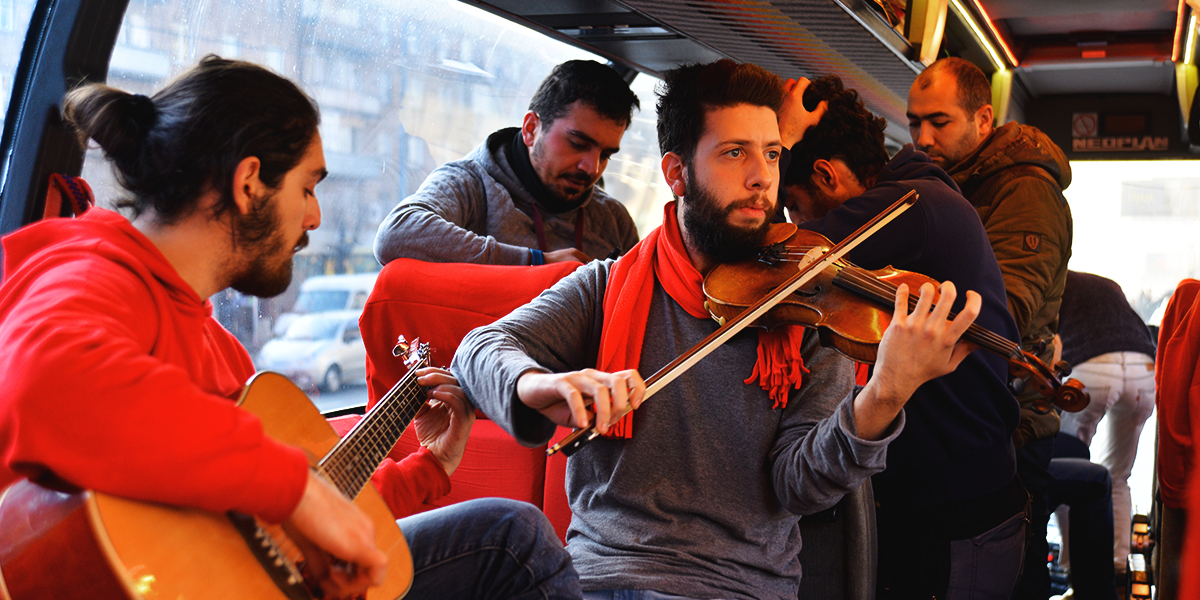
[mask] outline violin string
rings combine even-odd
[[[865,291],[869,291],[880,302],[894,297],[898,286],[894,284],[876,278],[857,268],[845,267],[838,276],[842,278]],[[1015,351],[1016,343],[973,323],[968,330],[976,342],[1002,354],[1007,355]],[[918,299],[910,294],[909,301],[909,309],[915,308]]]
[[[877,279],[862,271],[855,269],[842,270],[848,278],[864,288],[871,288],[875,293],[880,294],[880,299],[887,298],[894,298],[897,285]],[[972,324],[969,332],[986,344],[991,344],[995,347],[1003,347],[1002,342],[1007,340],[983,328]],[[909,301],[909,309],[915,308],[918,299],[910,294]]]
[[[858,268],[843,265],[843,270],[838,275],[844,279],[851,282],[861,290],[870,292],[874,299],[882,303],[891,303],[899,286],[879,279]],[[1002,355],[1014,355],[1018,348],[1017,344],[1000,335],[973,323],[968,330],[977,342]],[[780,253],[785,256],[805,256],[808,250],[818,246],[793,246]],[[910,295],[909,302],[909,309],[915,308],[918,298]],[[796,260],[780,259],[784,262],[799,262]]]

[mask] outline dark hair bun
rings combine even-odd
[[[147,133],[152,130],[158,119],[158,113],[152,99],[142,94],[132,94],[125,100],[127,106],[125,110],[127,117],[136,137],[144,138]]]

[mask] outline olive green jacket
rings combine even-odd
[[[1052,353],[1051,342],[1058,329],[1058,314],[1065,283],[1072,242],[1072,219],[1069,206],[1062,192],[1071,182],[1071,167],[1061,149],[1039,130],[1030,126],[1008,123],[992,132],[975,151],[950,169],[949,173],[978,212],[997,257],[1005,283],[1009,308],[1021,333],[1022,348],[1033,350],[1040,342],[1045,344],[1044,352],[1037,353],[1049,366]],[[1059,430],[1059,420],[1054,411],[1044,415],[1036,414],[1031,407],[1033,396],[1021,395],[1022,419],[1013,440],[1019,448],[1025,441],[1050,437]]]

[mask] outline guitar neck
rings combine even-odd
[[[415,371],[426,365],[427,359],[411,367],[408,372],[319,463],[318,471],[324,475],[348,498],[354,498],[366,484],[378,466],[390,451],[425,402],[425,389],[417,383]]]

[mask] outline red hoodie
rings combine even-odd
[[[286,519],[299,502],[306,483],[308,466],[304,452],[264,437],[259,419],[233,404],[254,369],[247,351],[211,317],[212,303],[200,298],[152,243],[118,213],[93,208],[80,219],[55,219],[37,223],[4,238],[4,280],[0,292],[0,370],[6,376],[0,395],[0,487],[25,476],[35,480],[51,474],[79,486],[131,498],[221,511],[236,509],[276,522]]]
[[[0,369],[0,489],[23,477],[37,479],[52,475],[79,486],[125,497],[220,511],[239,510],[276,523],[287,518],[298,504],[307,481],[308,461],[302,450],[266,438],[258,418],[234,405],[254,368],[246,349],[212,317],[212,303],[199,297],[148,238],[117,213],[94,208],[80,218],[43,221],[4,237],[4,267],[0,298]],[[374,480],[395,513],[406,516],[427,495],[437,496],[448,492],[449,482],[433,455],[424,450],[398,464],[388,460]]]
[[[1159,431],[1158,460],[1158,476],[1163,504],[1182,509],[1187,506],[1189,476],[1192,472],[1195,437],[1200,430],[1200,412],[1194,409],[1200,402],[1200,281],[1185,279],[1178,286],[1169,302],[1161,324],[1156,361],[1156,382]]]

